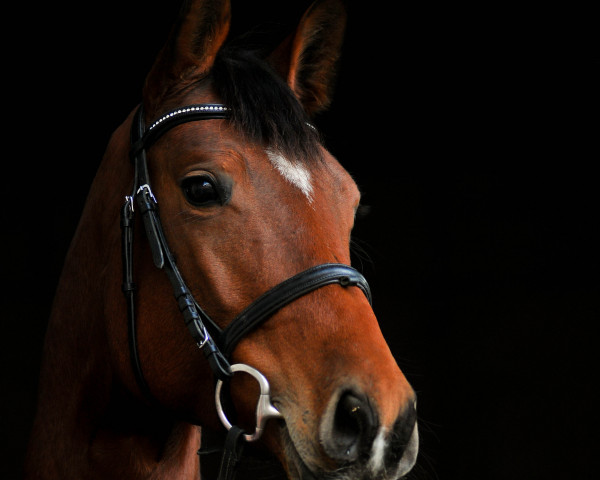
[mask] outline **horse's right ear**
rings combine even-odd
[[[303,16],[295,32],[282,43],[269,57],[269,62],[286,81],[307,112],[311,116],[326,108],[330,102],[338,61],[340,57],[346,24],[346,10],[342,0],[316,0],[308,9]]]
[[[208,73],[220,48],[224,42],[229,31],[231,10],[229,0],[184,0],[179,16],[164,47],[159,54],[151,70],[146,79],[143,95],[144,101],[147,111],[153,111],[157,104],[174,91],[181,89],[199,79]]]

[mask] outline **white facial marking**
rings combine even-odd
[[[380,427],[372,446],[371,456],[368,463],[369,468],[373,474],[373,475],[377,475],[378,472],[383,469],[384,465],[384,456],[386,444],[386,439],[387,429],[384,427]]]
[[[300,189],[312,204],[312,196],[313,188],[311,182],[311,176],[309,171],[302,165],[288,160],[275,150],[267,149],[266,152],[270,161],[273,165],[288,182]]]

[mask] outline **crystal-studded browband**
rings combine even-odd
[[[132,146],[130,154],[133,159],[142,150],[148,148],[167,131],[176,126],[185,123],[196,120],[219,119],[228,118],[231,114],[231,109],[225,105],[219,104],[195,104],[175,109],[162,115],[157,119],[144,131],[142,136]]]
[[[162,115],[157,119],[144,131],[142,136],[133,144],[130,153],[132,160],[142,150],[148,148],[167,131],[176,126],[181,124],[196,120],[217,119],[222,119],[229,118],[231,114],[231,108],[221,104],[194,104],[172,110]],[[316,132],[317,130],[315,126],[309,122],[305,122],[307,126]]]
[[[151,124],[148,128],[146,132],[147,133],[151,131],[166,121],[175,117],[179,118],[184,115],[185,121],[189,121],[190,117],[200,112],[202,119],[206,119],[208,115],[216,114],[216,118],[225,118],[229,116],[230,108],[220,104],[202,104],[200,105],[191,105],[171,111],[163,115]]]

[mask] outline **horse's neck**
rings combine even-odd
[[[101,479],[125,478],[130,479],[195,479],[199,478],[197,450],[200,444],[200,435],[197,427],[175,421],[167,415],[163,415],[147,408],[115,381],[109,370],[101,368],[103,355],[90,350],[90,357],[76,365],[74,360],[63,354],[56,359],[61,365],[55,365],[53,361],[46,363],[54,369],[44,373],[45,380],[41,384],[39,409],[34,428],[28,458],[30,478]],[[54,335],[50,333],[50,342]]]
[[[73,409],[67,404],[65,412],[59,409],[65,405],[49,405],[43,410],[51,412],[48,419],[42,419],[43,426],[37,425],[28,456],[28,479],[79,479],[84,478],[93,480],[121,478],[154,480],[174,478],[188,480],[199,478],[199,460],[196,453],[200,444],[200,433],[198,427],[189,424],[174,422],[171,418],[154,415],[139,404],[124,402],[122,398],[111,398],[109,404],[102,409],[93,410],[94,399],[87,397],[88,404],[78,402],[79,406]],[[63,418],[57,419],[61,412]]]
[[[197,454],[200,442],[200,433],[198,427],[185,423],[177,422],[168,416],[152,410],[140,404],[127,393],[122,391],[113,392],[111,404],[104,412],[97,431],[92,437],[87,466],[97,478],[170,479],[199,479],[199,460]]]
[[[127,162],[127,155],[115,155],[110,149],[98,172],[64,265],[46,335],[40,379],[38,409],[32,432],[26,468],[30,478],[131,478],[198,478],[198,459],[195,453],[199,445],[199,433],[196,427],[176,423],[170,418],[160,419],[127,394],[114,370],[118,363],[107,339],[107,319],[124,313],[115,302],[123,301],[120,290],[119,210],[130,180],[116,176],[114,172],[120,172],[119,162]],[[117,138],[112,141],[113,149],[128,151],[126,141]]]

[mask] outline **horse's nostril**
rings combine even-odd
[[[335,409],[330,431],[324,433],[324,445],[328,454],[333,458],[343,462],[356,460],[360,454],[370,448],[376,429],[376,421],[374,413],[367,400],[351,392],[345,392],[340,397]]]

